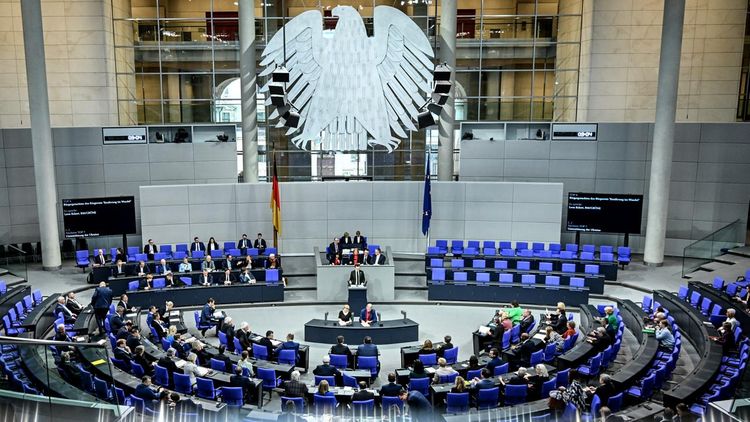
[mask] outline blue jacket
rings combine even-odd
[[[297,356],[299,348],[299,343],[292,341],[286,341],[284,342],[283,342],[277,347],[275,351],[277,354],[282,350],[295,350],[295,353]]]
[[[357,356],[378,356],[378,349],[376,345],[372,344],[362,344],[358,346],[357,351]]]
[[[490,389],[496,387],[495,383],[490,379],[483,379],[476,383],[475,388],[480,390],[483,389]]]
[[[206,325],[212,323],[211,319],[212,319],[214,311],[208,304],[205,304],[202,309],[200,320],[201,325]]]
[[[378,318],[377,311],[373,308],[370,313],[370,321],[374,323],[378,321]],[[365,321],[366,313],[366,309],[362,309],[360,315],[360,319],[361,321]]]
[[[134,396],[138,397],[146,401],[154,400],[158,400],[160,397],[159,393],[158,393],[148,386],[144,384],[140,384],[135,388]]]
[[[94,292],[91,301],[93,308],[98,309],[109,308],[112,302],[113,293],[111,289],[107,287],[97,287]]]

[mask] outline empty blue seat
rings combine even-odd
[[[180,260],[181,260],[186,257],[187,257],[187,252],[185,251],[175,251],[173,254],[173,259]]]
[[[551,392],[557,388],[557,381],[556,377],[551,377],[553,378],[548,381],[544,382],[542,386],[541,393],[540,397],[544,398],[548,398],[550,393]]]
[[[163,278],[154,278],[152,282],[152,287],[155,289],[160,289],[165,287],[166,285],[166,280]]]
[[[439,248],[434,246],[430,246],[427,250],[427,255],[440,255],[441,253]]]
[[[715,277],[712,284],[713,288],[719,290],[723,290],[724,286],[724,282],[723,278],[719,277]]]
[[[594,252],[582,252],[580,255],[580,259],[583,260],[588,260],[590,261],[594,260]]]
[[[454,348],[448,349],[443,351],[443,356],[446,360],[449,365],[455,364],[457,362],[459,349],[457,346],[452,347]]]
[[[655,373],[648,376],[641,380],[639,384],[631,387],[627,390],[627,394],[632,397],[640,399],[646,399],[650,397],[653,391],[654,386],[655,382],[656,375]]]
[[[525,385],[506,385],[505,388],[504,404],[507,406],[508,405],[520,404],[526,401],[527,390],[528,386],[524,384]]]
[[[175,252],[179,251],[180,252],[187,252],[189,251],[188,244],[176,244],[175,247]]]
[[[504,260],[495,260],[494,264],[494,268],[497,269],[508,269],[508,262]]]
[[[369,369],[372,376],[376,376],[378,372],[378,361],[376,356],[357,356],[357,369]]]
[[[584,273],[594,275],[598,275],[600,270],[599,265],[593,264],[588,264],[584,266]]]
[[[533,352],[530,357],[530,366],[534,366],[543,362],[544,358],[544,351],[542,350],[538,350],[540,351]]]
[[[533,242],[532,245],[532,251],[536,254],[544,250],[545,250],[545,244],[542,242]]]
[[[609,407],[612,412],[617,412],[621,410],[623,403],[623,393],[620,393],[610,397],[608,400],[607,406]]]
[[[581,374],[585,376],[589,376],[589,377],[598,375],[598,374],[601,369],[602,357],[602,353],[597,353],[594,357],[590,358],[587,364],[579,366],[578,371]]]
[[[488,256],[494,256],[497,254],[497,250],[493,247],[487,247],[482,250],[483,255]]]
[[[472,261],[472,267],[475,268],[486,268],[486,261],[483,259],[475,259],[473,260]]]
[[[459,255],[463,253],[463,241],[461,240],[452,240],[451,243],[451,253],[455,254],[459,254]]]
[[[533,251],[529,249],[525,249],[517,251],[517,255],[521,257],[533,257]]]
[[[678,290],[678,298],[682,300],[686,300],[689,292],[687,286],[681,285]]]
[[[363,401],[352,401],[352,410],[353,414],[362,419],[368,418],[374,416],[374,399]]]
[[[611,253],[600,253],[600,261],[603,262],[613,262],[614,260],[614,255]]]
[[[226,253],[230,253],[228,252],[232,249],[236,249],[236,242],[233,241],[223,242],[223,248]]]
[[[174,391],[184,394],[192,394],[193,389],[191,384],[189,375],[180,374],[175,372],[173,373],[174,387]]]
[[[518,270],[525,271],[529,271],[530,269],[530,262],[528,261],[517,261],[516,265],[516,269]]]
[[[494,408],[498,406],[499,398],[499,387],[496,387],[488,389],[482,389],[477,392],[477,406],[480,410],[485,409]]]
[[[511,257],[515,256],[515,250],[511,249],[501,249],[501,251],[500,255],[503,256],[507,257]]]
[[[453,258],[455,259],[451,259],[451,268],[463,268],[464,266],[464,260],[459,258]]]
[[[467,246],[464,250],[463,252],[463,256],[475,256],[479,254],[479,252],[478,248],[470,247]]]
[[[700,293],[696,291],[693,291],[690,296],[690,303],[693,307],[697,307],[700,301],[701,297]]]
[[[225,387],[220,387],[220,393],[223,404],[225,402],[228,406],[239,407],[244,406],[243,387]]]
[[[432,268],[431,271],[432,277],[431,277],[434,284],[443,284],[446,279],[446,270],[443,268]]]
[[[562,266],[562,272],[565,273],[575,273],[576,271],[576,265],[572,263],[563,263]]]
[[[85,272],[85,268],[89,266],[89,251],[87,250],[78,250],[80,251],[76,251],[75,255],[76,261],[76,266],[83,269]]]
[[[477,284],[481,284],[484,285],[489,284],[490,280],[490,274],[488,273],[478,273],[477,272],[476,277]]]
[[[553,264],[550,262],[540,262],[539,265],[539,270],[542,271],[549,272],[553,271]]]
[[[430,267],[437,268],[442,268],[443,266],[443,260],[439,258],[431,258],[430,261]]]
[[[453,274],[454,284],[466,284],[468,279],[467,276],[468,276],[467,272],[454,272]]]
[[[483,250],[488,248],[495,249],[496,245],[494,241],[492,241],[486,240],[482,242],[482,248]],[[486,252],[485,253],[486,255]]]
[[[348,359],[346,355],[329,354],[330,360],[330,364],[335,367],[339,369],[343,369],[347,368],[348,364]]]
[[[493,372],[493,376],[497,376],[502,375],[508,373],[509,368],[509,364],[508,363],[504,363],[504,364],[496,366]]]
[[[436,247],[439,248],[440,252],[444,254],[447,253],[448,247],[448,241],[446,240],[436,240]]]
[[[534,285],[536,282],[536,275],[532,274],[523,274],[521,280],[522,284],[530,285]]]
[[[559,286],[560,284],[560,277],[558,276],[552,276],[548,275],[546,276],[545,277],[545,285],[550,286]]]
[[[468,412],[469,408],[469,392],[463,393],[447,393],[446,411],[449,413],[457,413]]]
[[[480,248],[480,242],[475,240],[469,240],[467,243],[467,248],[473,248],[477,250]]]
[[[499,282],[502,283],[512,283],[513,281],[513,276],[512,274],[504,273],[500,273],[499,276]]]
[[[437,357],[436,353],[431,353],[433,354],[419,354],[418,358],[424,365],[425,366],[433,366],[437,364]]]
[[[215,392],[213,381],[205,378],[197,377],[196,380],[196,396],[202,398],[210,400],[214,400],[216,395],[216,390]]]
[[[280,279],[279,270],[277,269],[266,269],[265,272],[266,283],[270,285],[276,285],[279,283]]]
[[[585,252],[595,253],[595,245],[588,244],[584,244],[582,247],[582,251]]]
[[[513,249],[512,247],[512,243],[509,241],[500,241],[498,245],[498,248],[502,250],[503,249]]]
[[[335,386],[336,384],[335,380],[335,376],[328,376],[314,375],[314,385],[317,385],[316,386],[320,384],[320,382],[325,380],[331,386]]]
[[[252,348],[253,356],[254,358],[263,360],[267,360],[269,359],[268,350],[265,346],[257,344],[252,344]]]
[[[600,254],[604,253],[608,253],[612,254],[614,251],[613,246],[609,245],[601,245],[599,249],[600,250]]]
[[[514,248],[518,251],[524,250],[528,250],[529,249],[528,244],[528,242],[524,242],[518,241],[520,242],[516,242],[516,247]]]
[[[418,391],[427,397],[429,396],[430,378],[418,378],[416,379],[411,379],[409,382],[408,389],[411,391]]]
[[[205,252],[200,250],[196,250],[191,253],[192,258],[197,259],[203,259],[205,255]]]

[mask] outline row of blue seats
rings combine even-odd
[[[265,269],[265,283],[269,285],[278,285],[280,281],[279,270],[277,269]],[[166,288],[166,279],[162,277],[152,279],[152,289],[159,289]],[[128,291],[140,290],[140,280],[135,280],[128,283]],[[192,279],[189,277],[179,277],[180,282],[187,286],[192,286]]]
[[[688,286],[681,285],[678,290],[678,297],[682,300],[689,302],[691,306],[699,310],[701,314],[708,318],[711,323],[719,328],[726,319],[726,309],[725,309],[717,303],[714,303],[710,298],[701,296],[700,292],[690,290]],[[743,330],[737,325],[734,330],[735,340],[738,343]]]
[[[29,295],[24,296],[21,301],[16,302],[13,307],[10,307],[7,313],[2,316],[2,322],[6,337],[7,336],[16,336],[26,331],[26,329],[21,326],[24,320],[34,307],[42,303],[43,299],[40,289],[36,289]]]
[[[15,345],[3,345],[0,354],[0,370],[9,382],[11,387],[14,391],[21,392],[28,394],[32,394],[39,395],[40,393],[35,387],[24,371],[19,353]]]
[[[584,273],[589,274],[596,275],[600,273],[600,266],[596,264],[586,264],[584,267]],[[473,259],[471,269],[482,269],[487,268],[487,261],[484,259]],[[531,271],[531,265],[530,261],[517,261],[515,269],[521,271]],[[455,269],[466,268],[464,260],[455,258],[450,260],[450,268]],[[562,263],[562,273],[576,273],[576,265],[573,263]],[[434,269],[444,267],[444,260],[440,258],[430,258],[430,267]],[[539,271],[544,272],[553,272],[553,263],[549,262],[539,262]],[[495,260],[493,269],[508,269],[508,262],[503,260]]]
[[[428,254],[445,254],[450,252],[455,255],[497,255],[498,249],[503,254],[512,251],[514,255],[532,257],[579,258],[579,246],[574,243],[567,243],[564,250],[560,243],[550,243],[548,249],[543,242],[533,242],[529,248],[529,242],[516,242],[514,248],[511,241],[499,241],[496,245],[495,241],[486,241],[469,240],[464,248],[464,240],[452,240],[449,247],[447,240],[437,240],[434,246],[428,247]],[[580,259],[593,260],[597,251],[595,245],[582,245]],[[630,262],[631,251],[629,247],[621,246],[617,248],[618,262]],[[614,246],[602,245],[599,249],[599,255],[614,256]]]
[[[432,276],[429,281],[433,284],[444,284],[445,281],[453,281],[456,285],[468,283],[468,273],[463,271],[455,272],[452,273],[452,279],[446,279],[446,271],[442,268],[434,268],[432,271]],[[475,274],[477,284],[490,284],[491,273],[485,272],[478,272]],[[560,276],[546,275],[544,284],[548,286],[560,286]],[[569,285],[574,288],[585,288],[585,283],[584,278],[578,277],[571,277]],[[532,274],[523,274],[521,277],[521,284],[536,285],[536,275]],[[513,283],[513,274],[501,273],[498,276],[498,282],[502,284],[509,284]]]
[[[162,259],[171,259],[180,260],[184,258],[203,259],[206,255],[204,251],[189,251],[186,244],[177,245],[177,251],[171,251],[171,245],[163,245],[160,247],[169,246],[170,250],[157,252],[154,256],[154,260],[159,261]],[[267,248],[262,255],[260,254],[258,249],[254,248],[245,249],[245,253],[239,249],[233,248],[226,250],[213,250],[209,253],[212,258],[217,259],[223,258],[226,255],[231,255],[235,257],[243,256],[265,256],[278,253],[277,248]],[[144,253],[137,247],[128,247],[127,260],[129,262],[148,261],[148,255]],[[87,250],[78,250],[75,255],[78,266],[89,266],[92,255]],[[116,248],[111,248],[109,258],[111,261],[117,254]]]

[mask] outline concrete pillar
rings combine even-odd
[[[438,146],[438,181],[451,181],[453,177],[454,162],[453,161],[455,104],[454,100],[455,90],[456,35],[457,25],[457,5],[456,0],[441,0],[441,12],[439,28],[439,63],[446,63],[452,69],[451,80],[453,85],[452,92],[447,103],[443,108],[439,123]]]
[[[42,19],[40,0],[22,0],[21,5],[25,57],[28,91],[34,170],[38,216],[42,249],[43,270],[56,270],[61,268],[60,242],[57,215],[57,198],[53,143],[51,130]]]
[[[657,97],[648,200],[647,221],[644,258],[645,264],[659,266],[663,264],[672,161],[680,63],[685,7],[685,0],[665,0],[661,44],[657,92]]]
[[[257,89],[255,29],[255,9],[253,0],[239,0],[239,22],[240,62],[241,96],[241,110],[243,157],[243,180],[247,183],[258,183],[258,147],[257,100],[256,102]]]

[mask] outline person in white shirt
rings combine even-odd
[[[191,352],[187,357],[187,361],[183,367],[182,370],[185,375],[189,375],[191,385],[196,385],[196,376],[201,376],[200,371],[196,362],[197,360],[197,355]]]
[[[199,280],[199,284],[205,286],[207,286],[211,284],[211,278],[210,278],[208,269],[203,269]]]
[[[736,314],[736,310],[734,308],[730,308],[726,310],[726,313],[727,319],[724,321],[730,323],[732,327],[733,332],[739,324],[736,318],[735,319]]]
[[[171,271],[170,267],[167,263],[165,259],[162,258],[160,261],[160,269],[161,269],[160,273],[163,275],[165,275],[171,273]]]
[[[447,362],[445,358],[442,357],[438,359],[438,367],[435,372],[434,379],[434,383],[440,383],[440,376],[446,376],[451,375],[457,372],[456,370],[451,367],[447,365]]]
[[[384,254],[383,256],[381,249],[376,247],[375,251],[375,255],[373,258],[373,265],[385,265],[386,263],[386,259]]]
[[[106,264],[106,257],[105,257],[102,249],[98,249],[97,255],[94,258],[94,266],[101,266]]]

